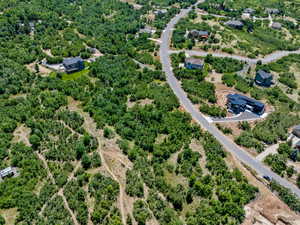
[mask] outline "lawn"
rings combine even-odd
[[[74,80],[82,76],[90,74],[89,73],[89,68],[85,68],[84,70],[69,74],[65,73],[62,74],[62,80]]]

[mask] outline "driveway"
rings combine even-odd
[[[268,176],[273,179],[278,183],[283,186],[289,189],[299,197],[300,197],[300,191],[297,186],[289,182],[272,171],[262,163],[249,154],[244,150],[238,146],[231,140],[219,131],[213,124],[209,123],[205,117],[196,109],[185,93],[180,84],[174,75],[172,71],[170,55],[170,42],[173,30],[175,26],[180,19],[184,17],[191,11],[192,7],[187,8],[189,9],[184,9],[178,14],[168,23],[166,28],[162,34],[161,40],[162,42],[160,46],[160,58],[162,65],[163,70],[166,75],[167,81],[170,87],[179,100],[181,104],[185,109],[198,124],[212,135],[222,144],[224,148],[240,161],[254,170],[260,175],[264,175]],[[202,0],[197,2],[199,3],[205,0]]]
[[[245,112],[239,114],[235,116],[223,118],[211,117],[210,118],[212,122],[222,123],[225,122],[233,122],[246,121],[250,121],[260,119],[265,117],[265,114],[261,116],[260,116],[249,111],[245,111]]]

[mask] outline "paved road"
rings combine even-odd
[[[291,54],[300,54],[300,48],[299,50],[291,51],[276,51],[262,58],[254,59],[244,56],[230,54],[222,52],[206,52],[202,50],[169,50],[169,52],[170,54],[175,53],[183,52],[183,51],[189,55],[190,56],[199,56],[204,57],[208,55],[209,54],[213,55],[215,57],[219,57],[224,58],[226,57],[236,59],[240,61],[243,61],[249,64],[256,64],[260,59],[264,65],[265,64],[276,61],[282,58]]]
[[[248,166],[255,170],[258,174],[263,175],[269,176],[275,180],[284,187],[289,188],[293,192],[300,198],[300,190],[293,184],[282,178],[273,172],[234,143],[228,138],[221,133],[213,124],[209,123],[203,115],[196,109],[188,98],[186,94],[181,87],[178,81],[175,77],[172,71],[170,57],[169,58],[170,47],[169,49],[171,35],[175,25],[180,19],[187,15],[191,8],[187,8],[189,9],[184,9],[170,21],[162,35],[161,40],[162,42],[160,48],[160,56],[161,62],[163,66],[163,71],[166,73],[167,81],[170,86],[182,105],[186,111],[190,113],[193,119],[198,122],[201,126],[214,136],[224,147],[228,151],[235,157]],[[203,2],[204,0],[198,2]]]

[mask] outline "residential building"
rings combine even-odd
[[[236,114],[238,114],[247,110],[259,115],[262,115],[265,111],[265,105],[262,103],[254,99],[249,98],[249,97],[238,94],[234,93],[236,94],[231,94],[227,95],[227,104],[228,110]]]
[[[280,30],[282,28],[282,24],[278,22],[273,22],[271,26],[271,28]]]
[[[279,14],[280,12],[280,10],[276,8],[267,8],[265,11],[266,13],[271,14]]]
[[[255,13],[257,11],[251,8],[247,8],[245,9],[244,9],[243,13],[246,13],[251,15]]]
[[[65,72],[70,73],[82,70],[84,69],[84,62],[81,57],[75,57],[73,58],[65,58],[63,61],[63,65],[65,69]]]
[[[149,26],[145,26],[144,28],[140,29],[139,33],[147,33],[152,35],[157,31],[155,29]]]
[[[16,169],[12,167],[8,167],[0,171],[0,179],[2,179],[6,177],[13,176],[16,174]]]
[[[207,39],[209,37],[209,33],[208,31],[198,30],[191,30],[189,33],[189,37],[199,39]]]
[[[194,58],[190,57],[185,59],[185,63],[184,64],[185,68],[190,69],[197,69],[202,70],[204,66],[204,60],[203,60],[199,58]]]
[[[160,9],[155,11],[154,10],[154,15],[158,16],[166,14],[168,12],[167,9]]]
[[[226,26],[230,26],[230,27],[238,29],[242,29],[244,25],[244,23],[238,20],[230,20],[224,23]]]
[[[255,83],[260,86],[266,87],[270,87],[273,83],[273,76],[272,74],[267,72],[263,70],[258,70],[260,71],[257,71],[255,78]]]
[[[251,14],[247,13],[242,13],[241,17],[243,20],[250,19],[251,18]]]
[[[296,126],[295,126],[292,131],[292,134],[297,137],[300,138],[300,124]]]

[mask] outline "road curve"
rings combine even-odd
[[[166,75],[167,81],[172,90],[179,100],[181,104],[185,109],[185,110],[191,114],[192,118],[217,139],[224,147],[228,151],[235,157],[242,162],[254,170],[261,175],[266,175],[272,178],[276,181],[281,185],[289,189],[299,197],[300,197],[300,190],[293,184],[289,182],[273,172],[265,166],[260,162],[254,158],[224,135],[212,124],[208,122],[204,116],[197,110],[188,98],[186,94],[181,87],[178,81],[175,77],[172,71],[170,56],[170,40],[172,35],[172,31],[177,23],[181,18],[185,17],[192,8],[191,6],[190,8],[181,10],[168,24],[161,37],[160,54],[160,59],[162,64],[163,70]],[[197,2],[199,3],[205,1],[202,0]]]
[[[226,57],[234,59],[241,61],[243,61],[249,64],[256,64],[260,60],[263,64],[267,64],[278,60],[286,56],[293,54],[300,54],[300,49],[297,50],[293,51],[276,51],[262,58],[254,59],[244,56],[237,55],[225,53],[223,52],[206,52],[202,50],[169,50],[169,54],[175,53],[184,52],[188,54],[190,56],[199,56],[204,57],[210,54],[215,57],[225,58]]]

